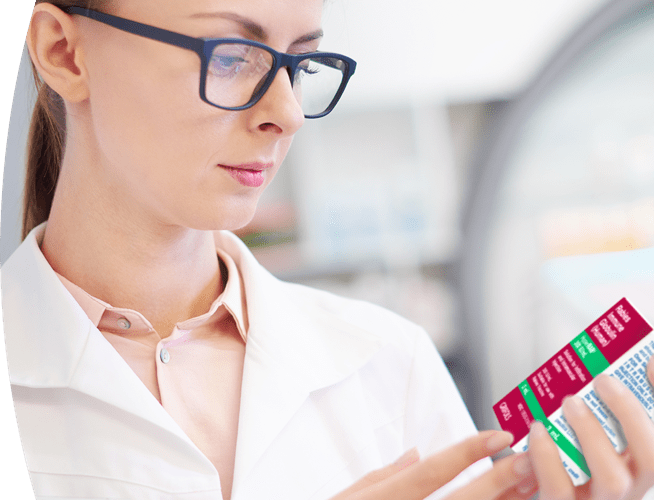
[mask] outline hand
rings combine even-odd
[[[529,453],[540,488],[540,500],[584,500],[588,499],[607,500],[640,500],[654,484],[654,425],[637,399],[620,381],[606,375],[599,375],[594,382],[597,393],[608,406],[622,425],[628,445],[627,450],[621,455],[616,452],[599,422],[580,398],[570,398],[563,403],[564,415],[576,433],[591,473],[592,479],[580,487],[574,487],[558,456],[557,447],[550,438],[542,424],[533,424],[529,439]],[[650,382],[654,384],[654,357],[648,363],[648,375]]]
[[[450,481],[466,468],[481,459],[493,455],[508,446],[513,441],[511,434],[499,431],[485,431],[421,461],[416,450],[412,450],[393,464],[373,472],[330,500],[421,500],[429,495]],[[535,493],[536,482],[526,453],[507,457],[497,461],[492,469],[448,496],[447,500],[457,500],[526,499]]]

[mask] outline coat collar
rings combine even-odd
[[[386,344],[384,339],[343,319],[339,306],[345,307],[345,301],[328,294],[297,285],[282,282],[263,269],[242,242],[230,232],[219,232],[216,237],[219,246],[227,251],[235,260],[243,278],[250,322],[243,379],[233,490],[236,494],[252,468],[311,392],[334,384],[350,376]]]
[[[221,231],[216,234],[217,244],[234,259],[243,279],[248,310],[249,328],[244,369],[234,479],[234,493],[275,438],[312,391],[337,383],[355,372],[386,343],[382,338],[340,318],[341,303],[331,295],[280,281],[263,269],[242,242],[230,232]],[[171,431],[191,443],[117,353],[98,331],[65,288],[43,256],[39,248],[45,229],[43,224],[33,230],[1,270],[4,323],[11,383],[31,387],[72,388],[137,415]]]
[[[39,246],[44,234],[45,223],[32,231],[0,270],[2,283],[2,301],[7,352],[11,383],[31,387],[68,387],[87,346],[91,322],[63,286],[41,252]]]
[[[35,388],[71,388],[126,411],[146,418],[192,445],[190,440],[140,381],[138,377],[98,330],[66,289],[39,249],[45,229],[45,222],[33,230],[15,252],[0,269],[5,340],[11,384]]]

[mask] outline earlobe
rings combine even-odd
[[[40,3],[35,6],[26,40],[31,59],[43,81],[62,97],[65,101],[79,102],[89,97],[86,74],[82,62],[82,53],[79,34],[77,27],[70,16],[51,4],[45,3]]]

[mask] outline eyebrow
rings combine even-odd
[[[207,19],[220,18],[230,20],[239,24],[245,29],[248,34],[256,40],[267,43],[268,35],[265,29],[259,24],[249,19],[234,13],[224,12],[204,12],[202,13],[197,13],[190,16],[192,18]],[[295,40],[292,44],[293,45],[310,42],[322,38],[324,35],[322,28],[315,31],[304,35]]]

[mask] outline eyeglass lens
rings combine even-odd
[[[245,44],[233,43],[218,44],[213,50],[207,73],[206,90],[206,98],[214,104],[224,107],[237,107],[247,105],[259,91],[265,82],[273,65],[273,55],[265,49]],[[293,78],[293,91],[306,116],[321,114],[328,108],[338,91],[344,76],[344,63],[338,58],[318,56],[307,58],[300,63]]]

